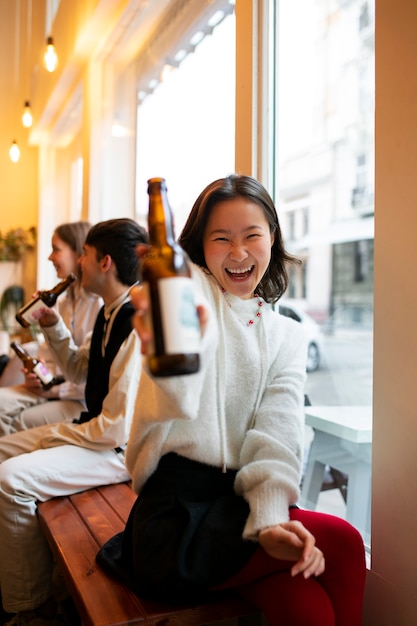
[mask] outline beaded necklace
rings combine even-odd
[[[261,308],[263,305],[263,301],[258,294],[254,294],[254,296],[257,300],[257,308],[254,317],[250,319],[246,322],[244,322],[238,317],[239,320],[243,325],[248,327],[254,325],[257,320],[261,318],[262,314]],[[222,286],[221,289],[222,293],[225,299],[228,306],[232,309],[232,305],[228,298],[227,292]]]

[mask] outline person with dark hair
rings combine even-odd
[[[15,355],[6,367],[0,380],[0,436],[52,422],[67,421],[71,422],[85,407],[84,393],[86,385],[82,384],[77,385],[67,380],[61,385],[56,385],[47,391],[43,389],[37,376],[22,369],[22,363]],[[62,279],[72,273],[78,278],[58,299],[56,307],[65,324],[71,331],[75,343],[80,346],[92,330],[98,313],[103,303],[98,295],[85,290],[81,284],[81,269],[79,261],[83,251],[83,244],[91,225],[87,220],[62,224],[55,228],[52,237],[52,251],[48,258],[54,265],[58,278]],[[24,344],[24,348],[32,355],[43,361],[54,376],[62,374],[45,342],[32,341]]]
[[[179,240],[191,260],[202,331],[200,371],[188,376],[152,377],[145,357],[125,460],[138,496],[123,532],[110,539],[97,554],[98,562],[142,596],[173,601],[197,601],[200,596],[233,587],[263,612],[270,626],[360,626],[365,576],[365,551],[360,533],[343,519],[297,508],[302,467],[304,424],[304,390],[307,350],[304,334],[298,323],[279,314],[273,307],[288,285],[287,265],[297,261],[285,251],[275,206],[265,188],[252,177],[234,175],[212,182],[196,200]],[[146,318],[150,305],[147,290],[138,287],[132,290],[132,301],[138,312],[134,319],[144,354],[153,337]]]
[[[78,348],[59,314],[52,309],[44,310],[39,322],[49,347],[65,376],[76,383],[86,382],[85,395],[86,408],[73,423],[52,423],[2,437],[0,443],[0,585],[4,611],[17,614],[11,618],[10,624],[29,624],[38,619],[47,624],[47,615],[51,615],[52,573],[52,558],[36,517],[37,502],[82,491],[99,485],[123,482],[129,478],[124,459],[124,449],[128,439],[141,369],[139,337],[132,327],[133,306],[130,301],[130,290],[137,281],[138,271],[137,246],[148,242],[147,232],[132,219],[112,219],[96,224],[88,232],[80,261],[82,286],[102,297],[104,304],[97,317],[92,336]]]
[[[109,254],[114,261],[115,266],[117,270],[117,277],[120,282],[124,284],[132,284],[137,281],[138,263],[134,254],[137,244],[137,224],[129,219],[115,219],[100,223],[90,229],[86,238],[86,244],[91,247],[95,248],[98,256],[102,258]]]

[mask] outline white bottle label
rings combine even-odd
[[[39,319],[41,317],[42,313],[47,307],[42,300],[40,300],[35,302],[29,309],[22,314],[22,318],[30,325],[36,323]]]
[[[39,362],[34,368],[33,371],[44,384],[46,385],[52,381],[53,380],[53,376],[52,374],[46,367],[43,363]]]
[[[200,327],[195,302],[193,284],[192,279],[187,277],[171,277],[158,280],[159,299],[164,339],[165,350],[167,354],[194,354],[199,352],[200,348]]]

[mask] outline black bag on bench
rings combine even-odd
[[[208,590],[226,580],[241,569],[258,547],[256,542],[242,540],[242,533],[250,509],[243,497],[236,495],[233,488],[236,472],[232,470],[223,473],[221,469],[205,465],[171,453],[162,458],[154,474],[149,478],[131,511],[125,531],[115,536],[104,545],[97,555],[97,561],[108,572],[120,579],[139,595],[174,601],[181,601],[195,599]]]

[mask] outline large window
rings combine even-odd
[[[277,20],[277,172],[277,196],[285,239],[290,250],[303,261],[305,269],[293,274],[290,296],[319,324],[322,331],[322,351],[319,368],[308,376],[307,392],[315,405],[372,405],[373,238],[374,210],[373,176],[374,132],[374,7],[372,1],[363,0],[329,3],[322,0],[279,0]]]
[[[284,299],[308,315],[304,323],[311,336],[310,344],[315,343],[315,365],[307,373],[306,394],[312,407],[306,410],[306,456],[308,460],[301,504],[348,518],[360,529],[367,544],[369,540],[369,512],[370,500],[373,319],[374,147],[374,0],[354,0],[330,3],[324,0],[278,0],[277,9],[276,161],[277,200],[287,247],[304,262],[301,268],[292,274],[290,288]],[[320,472],[324,466],[324,484]]]
[[[310,336],[306,395],[312,405],[335,409],[334,416],[357,414],[370,415],[372,400],[373,283],[374,21],[374,3],[363,0],[329,3],[324,0],[269,0],[276,29],[265,28],[262,32],[275,32],[276,48],[266,46],[260,36],[261,59],[268,48],[273,56],[276,81],[274,97],[267,100],[276,103],[270,134],[258,129],[259,137],[274,137],[274,176],[267,172],[277,204],[287,248],[303,262],[292,271],[283,309],[303,324]],[[176,69],[139,92],[137,146],[137,216],[145,222],[147,213],[146,180],[152,176],[166,177],[178,235],[194,200],[206,184],[233,171],[235,159],[235,17],[231,13],[197,44],[193,52],[184,56]],[[329,465],[327,479],[336,483],[338,488],[320,492],[318,508],[346,516],[346,488],[349,478]],[[309,425],[306,429],[306,453],[314,432]],[[255,93],[251,102],[255,104],[260,95]],[[370,469],[369,454],[364,461]]]
[[[147,211],[146,183],[150,177],[164,177],[167,181],[169,199],[175,215],[176,231],[178,235],[195,199],[205,186],[212,181],[234,171],[235,104],[235,20],[233,12],[215,26],[211,34],[204,36],[195,48],[194,52],[187,54],[176,69],[165,74],[149,95],[139,94],[141,101],[138,108],[137,191],[137,213],[140,220],[146,219]]]

